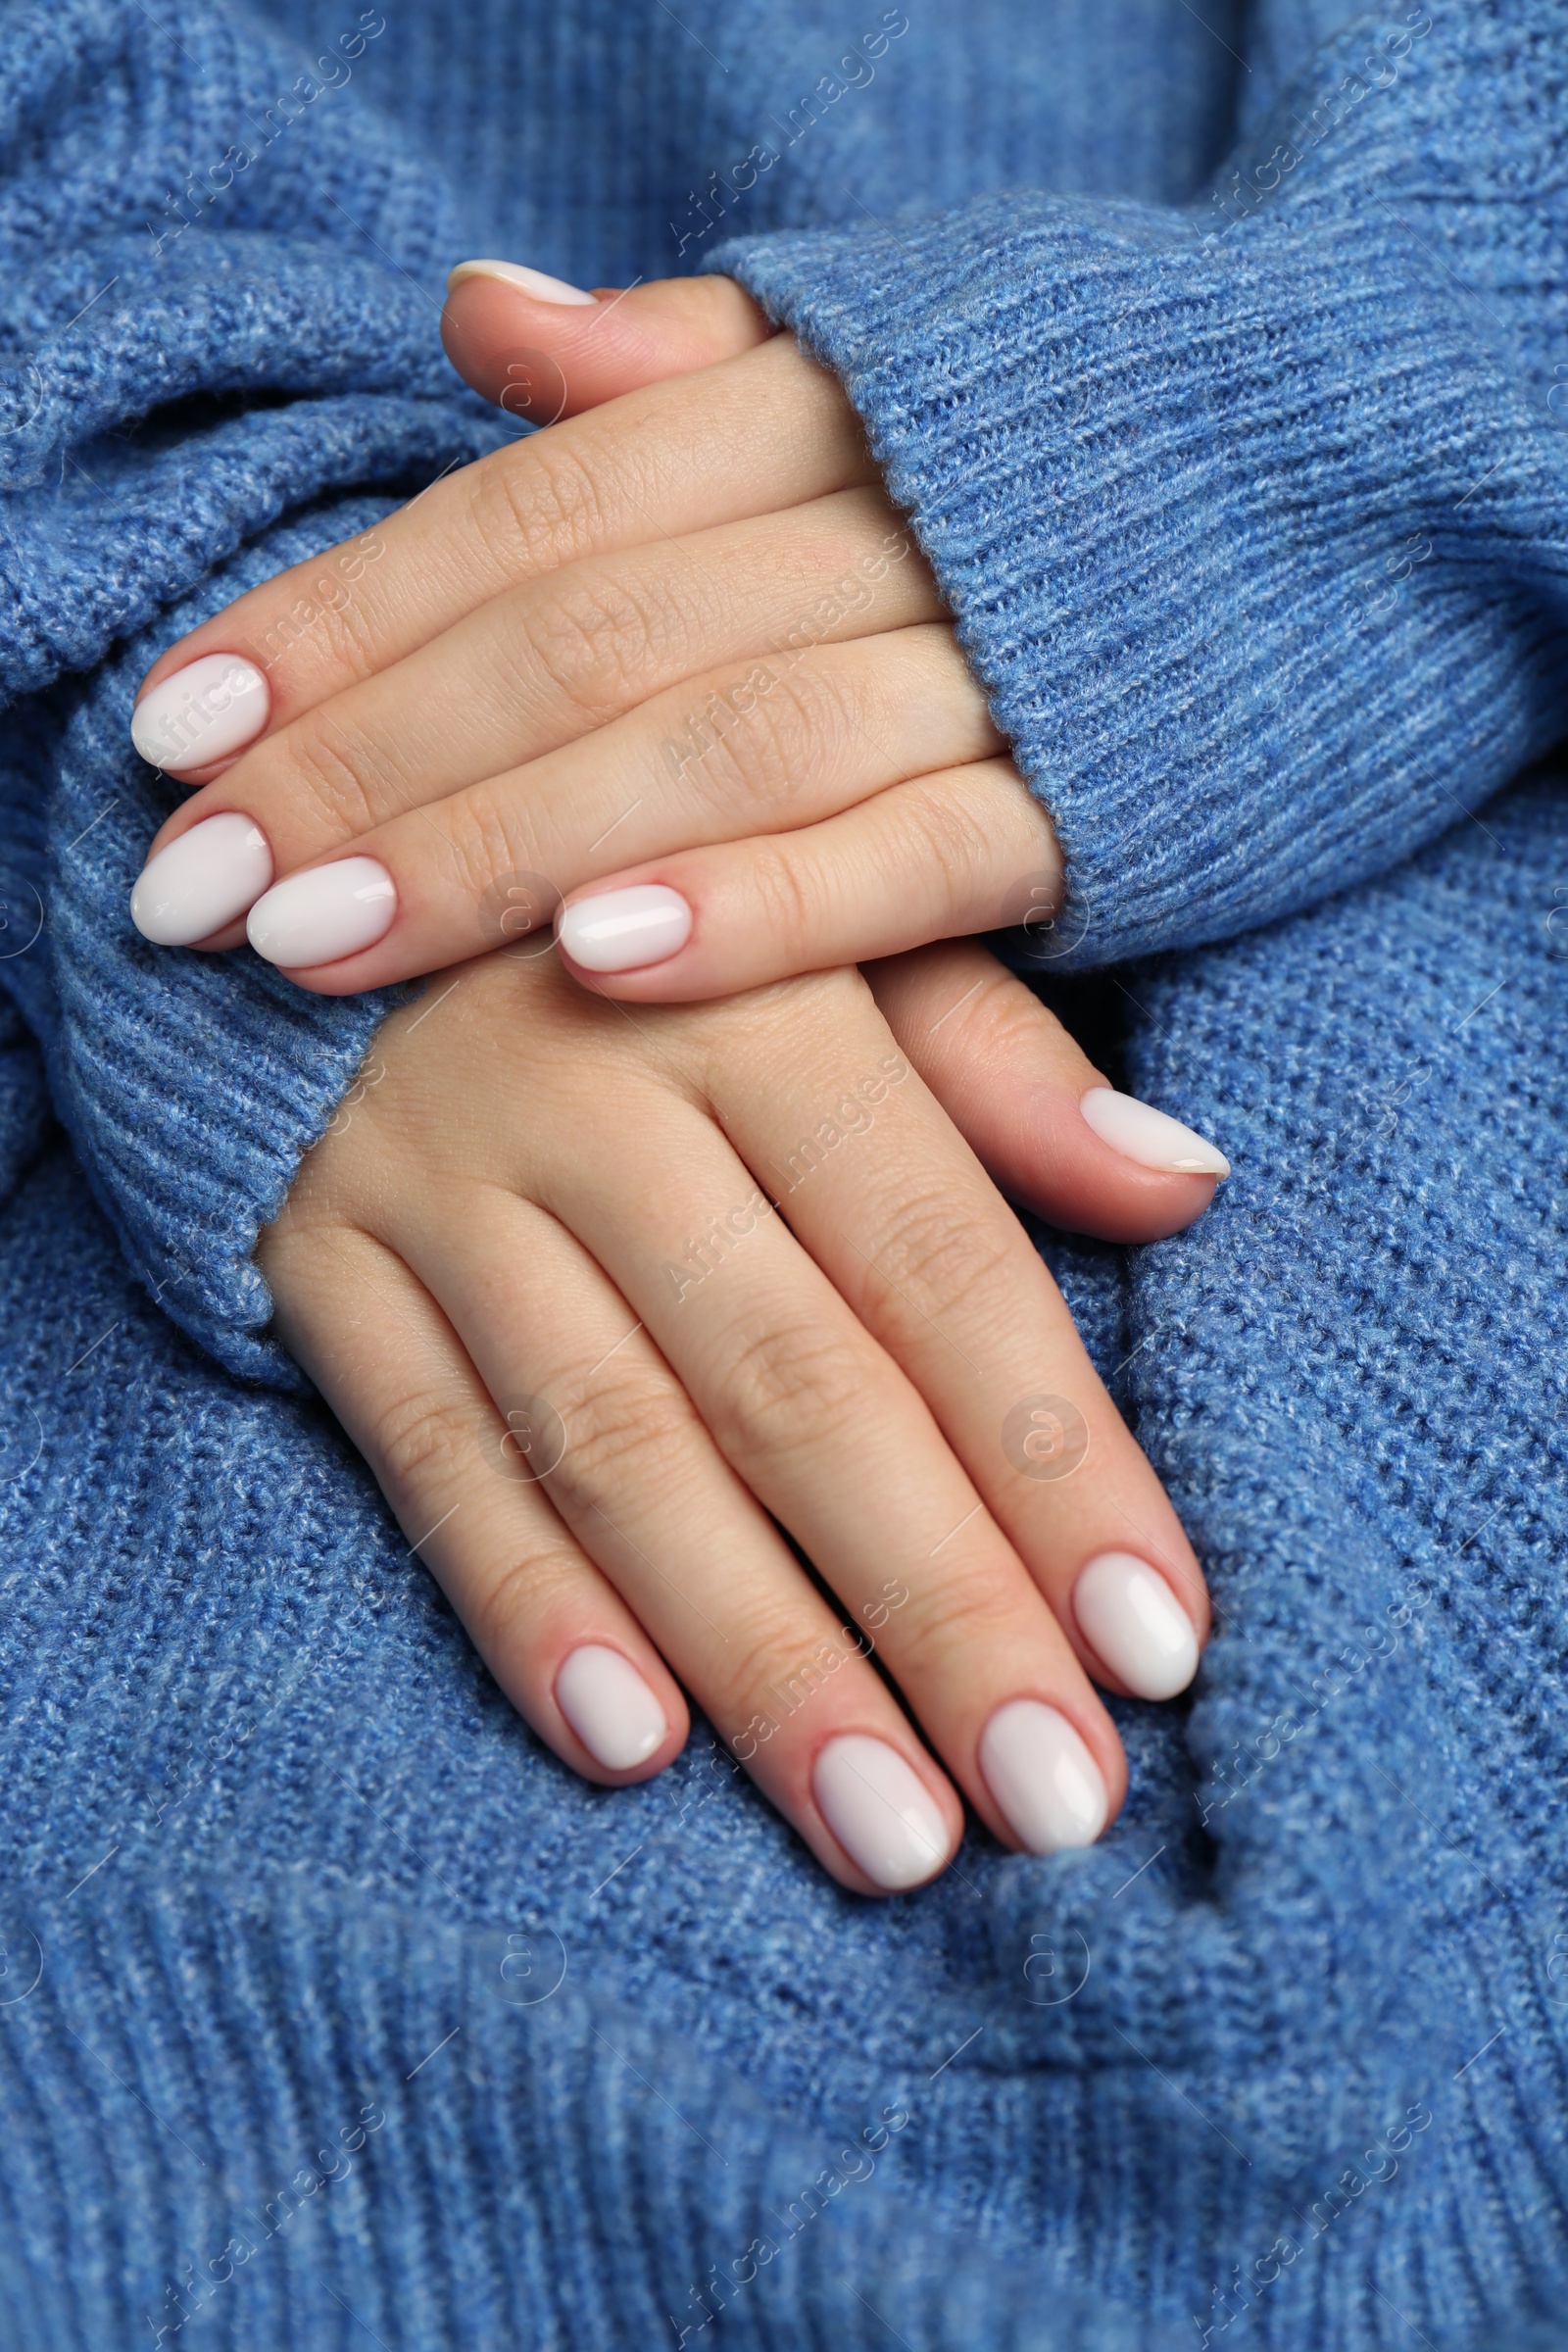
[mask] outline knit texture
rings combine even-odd
[[[1096,1358],[1179,1509],[1213,1585],[1217,1630],[1190,1702],[1117,1706],[1133,1793],[1099,1848],[1043,1862],[1001,1853],[979,1830],[933,1889],[877,1905],[832,1887],[700,1724],[672,1772],[626,1792],[581,1785],[510,1713],[331,1420],[270,1350],[249,1246],[355,1069],[379,1006],[305,1003],[253,960],[154,955],[129,930],[123,899],[169,795],[124,747],[130,692],[157,648],[253,580],[354,530],[508,429],[452,384],[432,335],[441,270],[466,246],[597,280],[665,270],[685,199],[800,106],[878,14],[739,5],[408,8],[265,146],[256,126],[354,19],[296,8],[289,34],[188,1],[71,0],[0,21],[0,322],[4,335],[0,1043],[0,2346],[25,2352],[209,2343],[241,2352],[736,2346],[739,2352],[1152,2352],[1222,2339],[1281,2352],[1545,2352],[1568,2320],[1568,1846],[1554,1798],[1568,1765],[1562,1287],[1568,808],[1560,768],[1511,777],[1559,731],[1561,126],[1568,27],[1535,0],[1442,15],[1339,129],[1353,142],[1414,101],[1396,167],[1318,141],[1269,197],[1214,227],[1217,188],[1405,21],[1277,2],[1249,18],[1180,1],[930,12],[818,113],[679,267],[741,226],[746,275],[844,368],[1067,849],[1081,921],[1054,962],[1160,954],[1049,985],[1127,1087],[1221,1140],[1236,1173],[1192,1234],[1134,1252],[1039,1235]],[[1324,598],[1381,498],[1391,534],[1433,537],[1386,612],[1329,641]],[[1039,490],[1070,451],[1054,390],[1069,352],[1088,385],[1074,531]],[[1238,702],[1265,645],[1303,686],[1263,761]],[[258,154],[172,238],[164,198],[254,132]],[[1430,278],[1382,225],[1419,197]],[[1470,816],[1411,783],[1417,745]]]
[[[945,217],[727,245],[715,255],[845,376],[896,498],[911,512],[999,720],[1054,819],[1066,859],[1068,898],[1044,952],[1066,968],[1228,935],[1375,871],[1445,828],[1568,728],[1568,189],[1562,165],[1567,61],[1559,8],[1499,5],[1359,20],[1298,70],[1212,192],[1180,209],[1016,196],[985,198]]]

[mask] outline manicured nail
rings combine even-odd
[[[463,262],[450,272],[447,284],[449,294],[461,283],[475,277],[492,279],[509,284],[542,302],[563,306],[594,305],[596,296],[561,279],[525,266],[503,261],[480,259]]]
[[[136,704],[129,726],[136,751],[150,763],[176,773],[201,767],[240,750],[264,731],[270,713],[270,689],[265,674],[250,662],[230,654],[215,654],[198,659],[161,681]]]
[[[253,949],[265,959],[287,970],[330,963],[377,943],[390,927],[398,910],[393,877],[377,860],[357,856],[293,875],[267,892],[251,909],[246,930]]]
[[[1103,1086],[1086,1091],[1079,1103],[1081,1114],[1095,1133],[1112,1149],[1145,1167],[1169,1172],[1192,1172],[1223,1179],[1231,1173],[1229,1160],[1210,1143],[1180,1122],[1143,1102]]]
[[[817,1755],[812,1774],[812,1792],[829,1829],[863,1874],[887,1891],[903,1890],[925,1882],[947,1861],[952,1846],[948,1830],[924,1784],[901,1755],[877,1737],[850,1734],[831,1740]]]
[[[1109,1803],[1104,1782],[1085,1741],[1068,1720],[1052,1705],[1022,1697],[999,1707],[987,1723],[979,1743],[979,1762],[991,1794],[1027,1850],[1039,1856],[1093,1843],[1104,1826]]]
[[[606,1769],[626,1770],[646,1760],[662,1742],[669,1727],[660,1703],[644,1679],[620,1652],[600,1644],[584,1643],[568,1654],[558,1674],[555,1690],[558,1706],[584,1746]]]
[[[687,943],[694,925],[690,905],[675,891],[662,885],[645,883],[574,901],[560,912],[556,938],[564,954],[584,970],[616,974],[663,962]]]
[[[1073,1610],[1080,1632],[1101,1658],[1134,1693],[1150,1699],[1166,1699],[1186,1688],[1197,1671],[1199,1651],[1195,1627],[1165,1579],[1146,1562],[1128,1552],[1110,1551],[1093,1558],[1080,1573],[1073,1594]]]
[[[130,914],[139,933],[157,945],[187,945],[210,937],[251,907],[272,880],[272,858],[267,838],[250,817],[232,812],[212,816],[195,825],[149,860],[130,894]]]

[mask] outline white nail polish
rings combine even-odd
[[[646,1681],[620,1652],[600,1644],[584,1643],[569,1653],[559,1671],[554,1691],[559,1707],[584,1747],[607,1769],[627,1770],[646,1760],[665,1739],[669,1727],[662,1707]]]
[[[885,1741],[872,1736],[849,1734],[830,1740],[818,1754],[812,1772],[812,1792],[830,1831],[866,1877],[888,1891],[904,1890],[925,1882],[947,1861],[952,1846],[949,1832],[927,1788],[908,1763]]]
[[[244,913],[268,888],[272,876],[272,857],[266,837],[252,819],[235,811],[205,818],[161,851],[148,862],[130,894],[130,914],[137,931],[154,944],[183,946],[208,938]]]
[[[596,296],[554,276],[523,265],[487,259],[461,262],[449,274],[447,288],[449,293],[470,278],[487,278],[511,285],[540,301],[562,307],[595,305]]]
[[[1104,1782],[1083,1738],[1058,1710],[1039,1700],[1018,1698],[996,1709],[982,1733],[977,1754],[991,1795],[1027,1850],[1041,1856],[1093,1843],[1103,1828],[1109,1804]]]
[[[1229,1160],[1214,1146],[1176,1119],[1138,1100],[1105,1087],[1091,1089],[1080,1099],[1080,1112],[1093,1131],[1112,1149],[1143,1166],[1168,1172],[1189,1172],[1223,1178],[1231,1174]]]
[[[578,900],[563,908],[557,922],[557,938],[564,954],[584,970],[617,974],[665,961],[688,942],[694,925],[691,907],[677,892],[663,885],[646,883]]]
[[[1073,1611],[1080,1632],[1100,1657],[1133,1692],[1150,1699],[1166,1699],[1187,1687],[1197,1670],[1200,1652],[1193,1623],[1166,1580],[1144,1560],[1127,1552],[1111,1551],[1093,1558],[1080,1573],[1073,1594]]]
[[[267,892],[252,908],[247,926],[250,943],[261,957],[287,970],[330,963],[377,943],[391,926],[398,907],[392,877],[376,859],[358,856],[292,875]]]
[[[197,659],[160,682],[138,702],[129,726],[135,750],[150,763],[175,773],[197,769],[236,752],[264,732],[270,712],[270,688],[264,672],[248,661],[232,654],[216,654]]]

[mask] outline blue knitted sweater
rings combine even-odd
[[[1568,809],[1550,751],[1568,732],[1568,19],[1561,1],[1104,0],[470,1],[354,0],[8,0],[0,15],[0,2348],[640,2352],[712,2341],[742,2352],[1154,2352],[1220,2341],[1296,2352],[1560,2346],[1568,2321],[1568,1622],[1562,1322]],[[514,430],[454,383],[435,335],[445,268],[490,251],[594,284],[717,265],[740,275],[845,377],[1067,857],[1071,895],[1040,977],[1125,1085],[1222,1140],[1237,1173],[1196,1231],[1140,1252],[1040,1238],[1212,1579],[1218,1630],[1190,1703],[1120,1707],[1133,1795],[1101,1847],[1038,1862],[975,1835],[931,1891],[869,1905],[829,1885],[700,1724],[678,1766],[641,1789],[592,1790],[544,1753],[500,1698],[334,1425],[271,1342],[252,1245],[351,1077],[383,1007],[305,999],[266,966],[148,950],[124,901],[168,794],[128,747],[133,685],[179,630]]]

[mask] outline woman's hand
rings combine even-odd
[[[882,490],[843,392],[785,336],[767,338],[755,309],[725,281],[647,290],[600,305],[540,304],[514,286],[469,280],[453,294],[451,341],[476,381],[503,394],[504,309],[539,374],[541,335],[577,336],[568,370],[602,387],[621,368],[691,362],[705,310],[718,364],[628,393],[439,482],[371,536],[252,592],[162,657],[138,704],[134,733],[146,757],[207,785],[161,832],[132,903],[142,930],[164,944],[234,945],[245,911],[256,950],[318,991],[356,992],[483,953],[519,878],[543,920],[561,906],[561,946],[588,985],[625,998],[696,1000],[1008,922],[1050,920],[1061,872],[1051,824],[1010,764],[922,560]]]
[[[1032,997],[978,949],[958,947],[774,986],[713,1006],[625,1010],[575,988],[543,941],[449,973],[381,1029],[371,1064],[262,1245],[280,1333],[354,1437],[504,1690],[558,1754],[601,1783],[647,1778],[679,1751],[688,1724],[678,1680],[832,1874],[862,1893],[908,1888],[944,1867],[962,1830],[956,1788],[1004,1842],[1038,1852],[1092,1841],[1122,1801],[1126,1767],[1115,1732],[1090,1682],[1162,1698],[1190,1680],[1207,1622],[1201,1578],[1167,1498],[1096,1377],[1050,1275],[943,1108],[990,1065],[1070,1105],[1098,1076]],[[1047,1174],[1041,1195],[1110,1193],[1123,1221],[1166,1231],[1208,1197],[1206,1183],[1138,1171],[1075,1123],[1061,1183]],[[929,1754],[869,1659],[874,1648],[926,1735]],[[778,1528],[798,1541],[828,1592],[804,1574]]]

